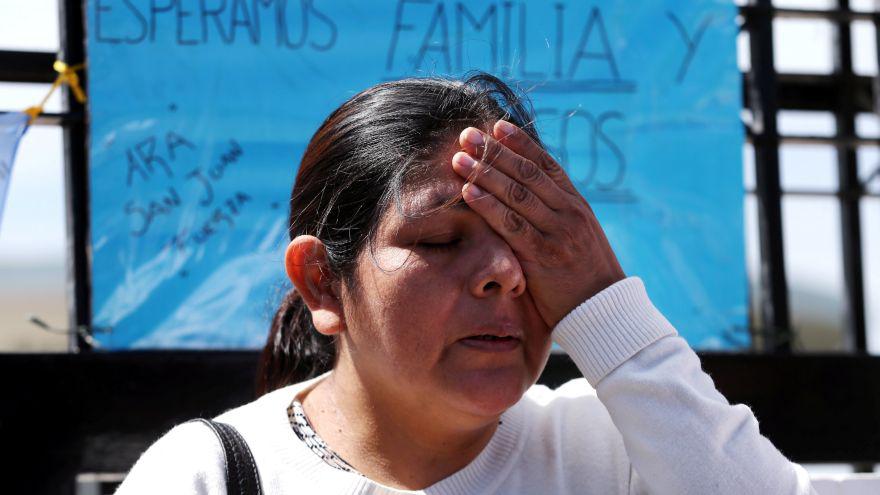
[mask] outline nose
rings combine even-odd
[[[489,240],[483,247],[479,263],[470,281],[471,291],[475,297],[489,297],[495,294],[501,295],[508,294],[514,297],[521,295],[526,290],[526,280],[519,261],[508,244],[499,238]]]

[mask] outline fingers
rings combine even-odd
[[[551,208],[556,209],[564,205],[564,201],[559,186],[532,161],[513,151],[492,137],[486,135],[475,128],[469,127],[462,132],[459,139],[462,148],[469,153],[471,157],[478,158],[480,163],[498,170],[515,181],[524,186],[540,199],[543,203]],[[498,190],[487,186],[488,191],[503,199]]]
[[[462,188],[462,196],[471,208],[476,212],[518,252],[525,253],[541,250],[554,233],[563,212],[586,203],[559,164],[525,132],[505,121],[497,121],[491,136],[473,127],[466,128],[459,137],[459,143],[464,151],[455,154],[452,161],[454,171],[469,182]]]
[[[551,155],[534,141],[527,133],[520,128],[504,120],[498,120],[493,129],[493,135],[501,143],[512,151],[528,159],[534,163],[557,185],[562,189],[572,194],[579,194],[565,171]]]
[[[492,229],[501,234],[514,250],[520,252],[527,252],[541,245],[543,235],[529,222],[521,215],[504,204],[491,194],[483,191],[476,184],[468,183],[462,187],[462,195],[469,207],[480,215],[489,225]]]
[[[554,212],[539,198],[535,194],[522,184],[496,168],[482,161],[476,161],[468,153],[460,151],[453,156],[452,162],[453,168],[458,174],[499,199],[502,203],[522,216],[539,230],[541,225],[547,225],[554,217]]]

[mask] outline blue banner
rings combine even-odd
[[[289,285],[282,269],[286,235],[286,206],[299,160],[313,132],[333,109],[357,92],[378,82],[408,76],[461,75],[474,68],[492,72],[531,95],[541,134],[592,205],[626,271],[643,278],[654,302],[695,348],[731,349],[749,346],[743,231],[741,77],[736,64],[737,7],[730,1],[708,0],[633,2],[401,0],[397,1],[243,0],[91,0],[87,3],[91,137],[91,232],[94,325],[111,331],[95,335],[104,348],[252,348],[262,346],[274,308]]]
[[[18,145],[28,126],[30,117],[26,114],[21,112],[13,112],[0,114],[0,228],[2,228],[2,222],[5,204],[11,179],[15,156]]]

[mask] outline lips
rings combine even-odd
[[[462,338],[458,342],[467,347],[472,349],[491,352],[503,352],[512,350],[518,348],[521,343],[520,333],[510,328],[497,327],[482,329],[485,333],[479,333]]]

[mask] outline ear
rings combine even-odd
[[[321,333],[325,335],[333,335],[345,330],[344,317],[337,287],[338,281],[329,268],[325,247],[322,241],[314,236],[300,235],[291,241],[287,248],[285,256],[285,265],[288,276],[300,294],[311,313],[314,326]]]

